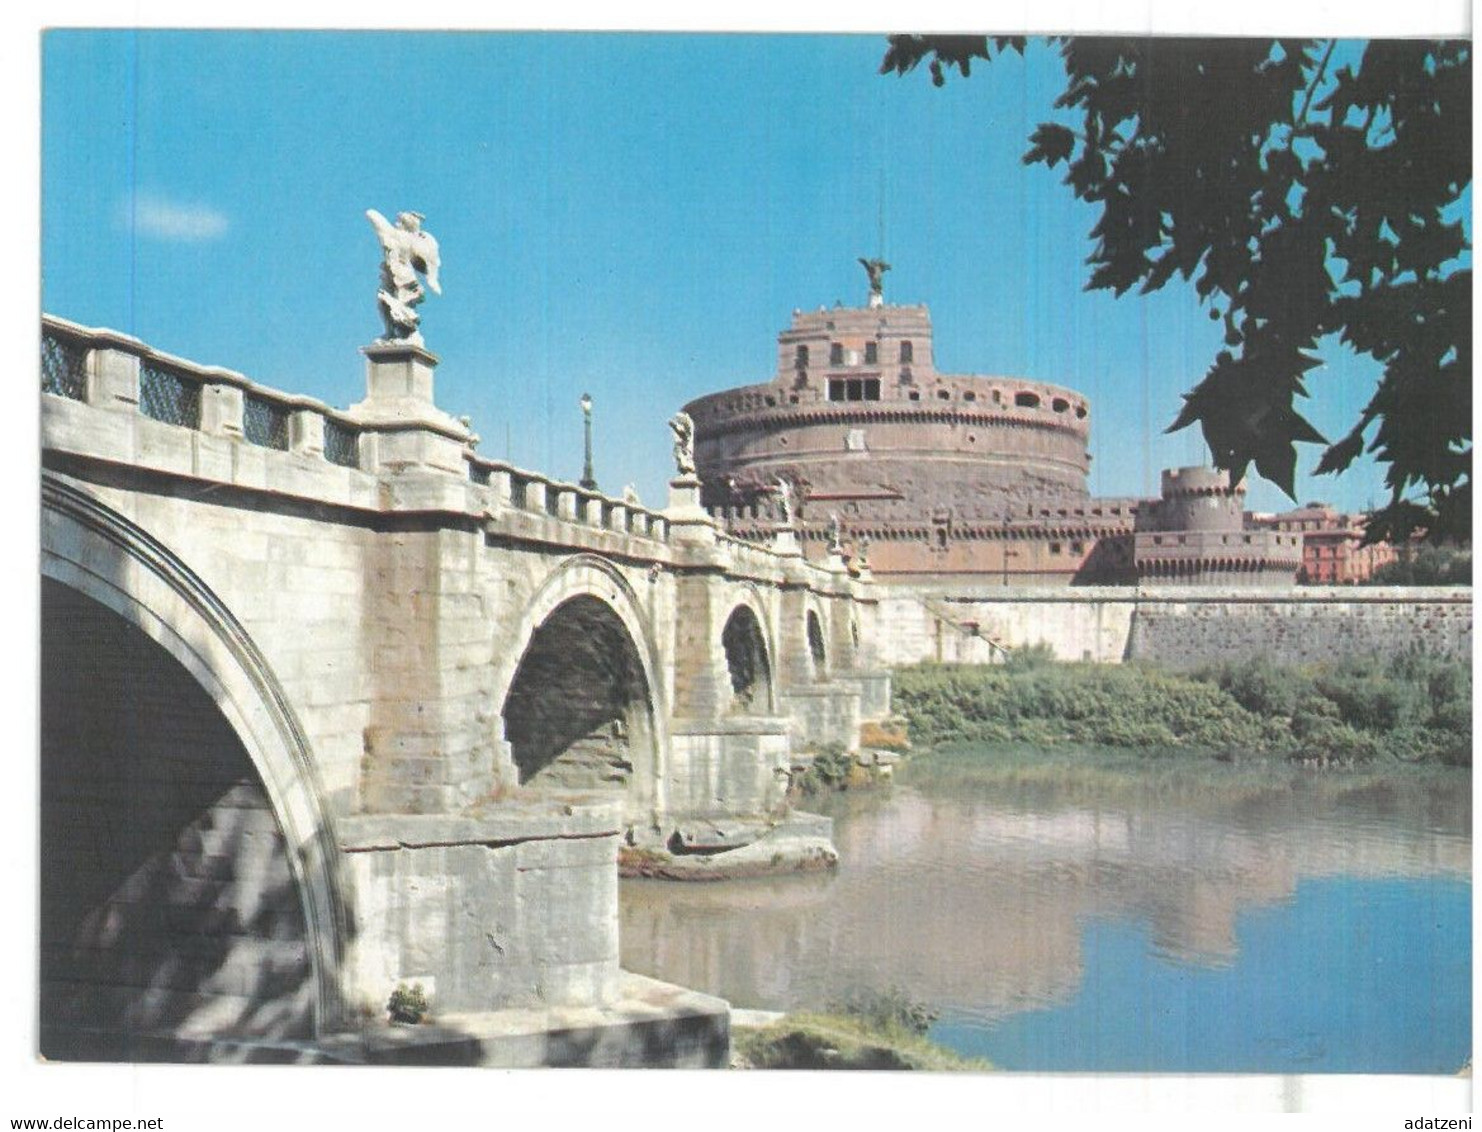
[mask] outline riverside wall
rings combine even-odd
[[[1114,663],[1136,659],[1186,669],[1214,661],[1266,657],[1277,662],[1298,664],[1417,647],[1467,660],[1472,648],[1472,595],[1470,587],[1305,587],[1263,592],[1209,587],[1115,587],[994,591],[891,586],[880,604],[879,647],[883,663],[994,663],[1012,649],[1044,643],[1061,659]]]

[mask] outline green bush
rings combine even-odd
[[[893,697],[915,740],[926,747],[951,744],[1107,747],[1145,752],[1200,751],[1230,760],[1251,756],[1351,764],[1385,759],[1470,765],[1471,675],[1467,665],[1416,649],[1389,658],[1361,657],[1325,666],[1285,667],[1263,660],[1221,664],[1187,675],[1139,665],[1099,665],[1047,662],[1042,651],[1027,654],[1020,663],[984,667],[924,665],[897,671]]]
[[[1217,685],[1248,711],[1265,716],[1291,716],[1296,709],[1300,700],[1310,687],[1310,682],[1289,668],[1280,668],[1263,658],[1216,665],[1197,675]]]
[[[1407,547],[1401,548],[1401,557],[1376,569],[1368,580],[1370,585],[1472,585],[1471,550],[1445,546],[1423,546],[1415,549]]]
[[[854,991],[828,1008],[830,1012],[856,1018],[872,1028],[886,1032],[899,1031],[920,1036],[925,1035],[934,1021],[939,1017],[939,1013],[895,986],[885,990]]]
[[[409,987],[405,984],[399,984],[391,995],[387,1005],[388,1014],[393,1023],[413,1025],[419,1024],[427,1017],[428,1005],[421,983],[414,983]]]
[[[810,796],[844,788],[847,783],[850,772],[854,764],[854,758],[842,744],[832,743],[813,749],[811,762],[794,778],[793,786],[801,795]]]

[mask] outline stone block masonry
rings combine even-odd
[[[894,587],[880,605],[879,646],[885,663],[994,663],[1003,660],[1005,650],[1040,644],[1049,645],[1060,660],[1112,663],[1136,659],[1184,669],[1221,660],[1263,657],[1282,663],[1301,664],[1376,653],[1387,654],[1414,647],[1469,660],[1472,647],[1471,588],[1299,587],[1277,592],[1197,587],[1098,587],[1093,590],[1006,590],[995,594],[991,588]]]

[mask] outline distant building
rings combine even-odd
[[[822,557],[833,515],[848,543],[857,549],[868,542],[870,567],[879,581],[997,580],[1007,585],[1131,581],[1131,534],[1138,500],[1091,498],[1088,492],[1090,408],[1082,394],[1064,387],[1013,377],[942,374],[935,369],[932,326],[927,307],[887,305],[877,298],[870,306],[797,311],[778,339],[777,370],[769,381],[703,396],[684,407],[695,423],[697,471],[704,484],[702,502],[741,538],[768,538],[781,514],[776,483],[788,481],[807,555]]]
[[[1259,529],[1246,522],[1243,484],[1231,486],[1227,471],[1205,467],[1164,470],[1161,479],[1161,499],[1140,509],[1134,540],[1133,559],[1139,583],[1180,584],[1291,586],[1302,564],[1302,536],[1277,529]]]
[[[806,555],[824,557],[832,525],[854,556],[866,549],[873,577],[886,584],[953,587],[1158,583],[1290,585],[1300,565],[1300,537],[1244,528],[1243,491],[1211,468],[1164,472],[1163,499],[1093,498],[1088,490],[1090,411],[1086,398],[1071,388],[1015,377],[940,373],[935,366],[932,323],[925,305],[887,305],[874,289],[868,306],[796,311],[778,338],[776,371],[769,381],[701,396],[684,407],[695,425],[695,453],[703,504],[739,538],[767,539],[784,516],[778,482],[785,482]]]
[[[1395,548],[1389,544],[1361,545],[1366,522],[1364,515],[1342,513],[1325,503],[1311,502],[1302,507],[1272,516],[1268,521],[1271,529],[1301,535],[1303,548],[1302,563],[1298,578],[1301,583],[1331,585],[1359,584],[1367,581],[1379,567],[1397,559]]]

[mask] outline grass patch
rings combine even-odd
[[[965,1058],[900,1025],[881,1025],[862,1017],[839,1013],[798,1013],[758,1030],[737,1030],[733,1034],[733,1052],[740,1067],[764,1069],[834,1069],[956,1071],[984,1071],[994,1068],[987,1060]]]

